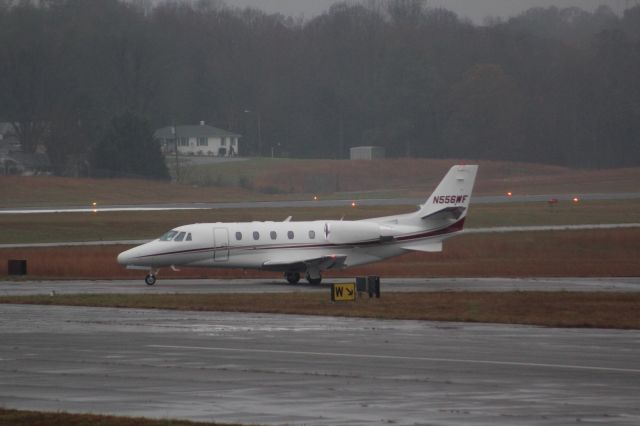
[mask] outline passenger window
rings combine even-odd
[[[288,239],[293,239],[294,237],[294,232],[292,231],[288,231],[287,233]]]
[[[275,231],[271,231],[270,234],[271,239],[274,240],[277,238],[277,233]]]
[[[309,234],[309,238],[311,239],[315,239],[315,232],[314,230],[310,230],[308,236]]]
[[[160,241],[169,241],[173,239],[178,233],[178,232],[173,230],[166,233],[162,236],[160,237]]]
[[[181,232],[175,237],[174,241],[179,242],[183,241],[185,237],[186,233],[185,232]]]
[[[253,239],[255,240],[259,240],[260,237],[259,232],[255,231],[253,233]]]
[[[240,232],[236,232],[235,235],[236,240],[240,241],[241,239],[242,241],[242,233]]]
[[[188,233],[186,237],[186,241],[192,241],[192,234],[190,233]]]

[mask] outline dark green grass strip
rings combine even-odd
[[[86,414],[74,414],[63,412],[42,412],[18,410],[6,409],[0,408],[0,426],[214,426],[231,426],[230,424],[212,423],[205,423],[163,419],[159,420],[140,418]]]
[[[364,297],[352,303],[347,302],[331,303],[328,293],[239,294],[126,295],[108,294],[37,296],[0,296],[0,303],[158,309],[202,311],[245,312],[353,317],[388,319],[450,321],[522,324],[556,327],[585,327],[631,329],[640,329],[640,293],[564,292],[440,292],[418,293],[384,293],[380,299]]]

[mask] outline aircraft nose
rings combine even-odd
[[[126,265],[130,263],[131,259],[131,249],[120,253],[117,257],[117,262],[122,265]]]

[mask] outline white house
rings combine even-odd
[[[179,154],[186,155],[216,156],[225,157],[229,157],[238,155],[240,135],[208,125],[201,121],[199,125],[189,125],[169,126],[161,128],[155,131],[154,137],[160,141],[162,150],[164,154],[170,154],[175,153],[176,145],[178,149]]]

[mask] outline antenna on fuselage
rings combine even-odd
[[[292,218],[292,216],[288,216],[283,222],[290,222]]]

